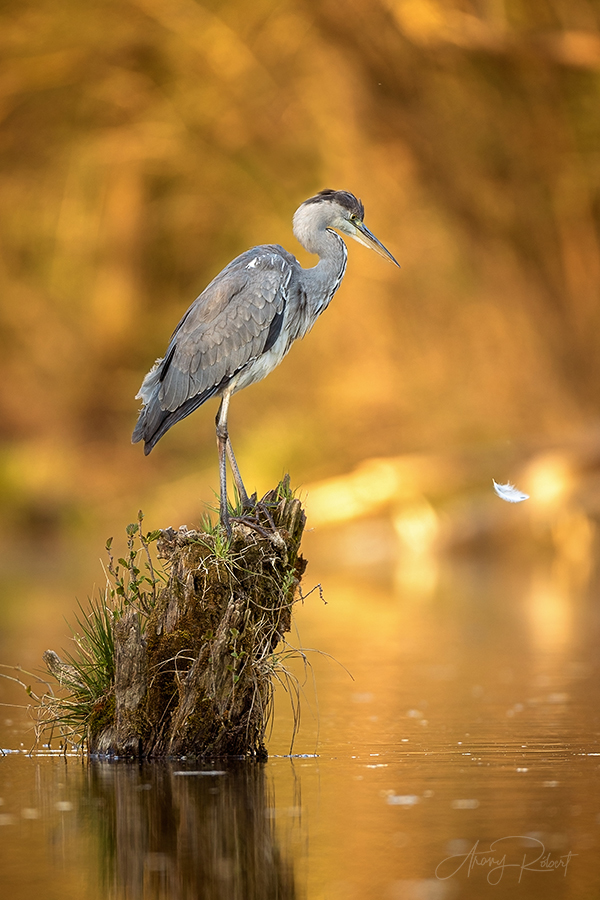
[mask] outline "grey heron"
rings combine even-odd
[[[338,233],[352,238],[398,265],[393,256],[363,223],[364,209],[362,202],[349,192],[327,189],[301,203],[293,218],[293,232],[300,244],[309,252],[318,255],[319,260],[313,268],[304,269],[293,255],[278,245],[261,245],[242,253],[219,273],[190,306],[173,333],[164,357],[158,360],[144,379],[137,397],[143,403],[132,438],[133,443],[143,440],[146,456],[168,429],[214,396],[221,399],[216,421],[220,482],[220,519],[227,531],[231,533],[227,502],[226,465],[228,459],[243,507],[251,505],[234,456],[227,425],[230,398],[236,392],[263,379],[281,362],[295,340],[303,338],[329,304],[345,273],[347,258],[346,245]]]

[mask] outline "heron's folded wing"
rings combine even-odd
[[[216,386],[224,385],[251,360],[261,355],[264,351],[272,321],[283,313],[293,272],[292,263],[274,249],[257,248],[240,256],[222,271],[193,303],[174,332],[160,376],[162,382],[159,397],[162,409],[175,410],[192,397]]]

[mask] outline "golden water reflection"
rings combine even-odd
[[[401,578],[404,554],[390,566],[373,552],[361,554],[356,522],[329,547],[353,549],[342,570],[332,567],[324,534],[307,537],[305,552],[311,560],[304,589],[323,584],[298,606],[292,642],[306,649],[311,669],[295,668],[303,689],[303,718],[292,758],[288,758],[291,723],[288,699],[281,691],[267,766],[185,762],[153,766],[34,758],[14,753],[0,759],[0,894],[14,900],[30,900],[43,890],[48,897],[125,898],[309,898],[313,900],[436,900],[461,897],[592,898],[600,892],[600,685],[596,658],[600,625],[596,582],[571,578],[559,555],[514,557],[497,554],[437,559],[436,576],[427,587],[418,578]],[[499,840],[509,865],[488,880],[490,845]],[[15,750],[21,733],[3,714],[0,746]],[[516,860],[534,860],[541,845],[547,865],[517,871]],[[458,867],[477,843],[480,865]],[[395,540],[393,526],[378,525],[380,537]]]

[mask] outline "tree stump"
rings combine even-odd
[[[274,650],[291,625],[291,611],[306,562],[298,552],[306,518],[299,501],[273,490],[262,499],[251,516],[234,519],[232,539],[228,543],[219,529],[211,532],[165,529],[158,541],[158,555],[165,560],[169,578],[146,622],[139,612],[130,607],[114,627],[115,661],[114,715],[108,723],[105,715],[99,716],[102,726],[90,728],[89,753],[148,758],[246,756],[267,758],[264,735],[272,705],[274,671],[279,664]]]

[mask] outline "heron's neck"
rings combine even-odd
[[[316,317],[326,309],[339,286],[345,272],[347,259],[347,248],[341,237],[335,232],[325,229],[312,236],[310,242],[302,243],[308,251],[319,255],[319,261],[313,268],[304,269],[302,278],[307,304],[312,320],[308,327],[312,325]]]

